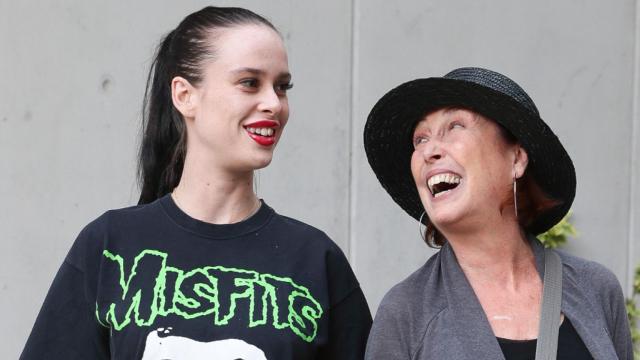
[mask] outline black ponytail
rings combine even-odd
[[[186,150],[186,131],[183,119],[173,105],[171,95],[171,80],[170,75],[176,71],[170,68],[171,46],[175,31],[171,31],[163,40],[158,49],[147,80],[147,86],[143,103],[143,137],[139,157],[139,173],[142,187],[139,204],[148,203],[169,192],[178,184],[184,163],[184,157]]]
[[[172,103],[171,82],[174,77],[181,76],[195,86],[202,80],[202,67],[205,60],[214,57],[215,49],[211,35],[214,30],[248,24],[265,25],[277,32],[275,28],[268,20],[246,9],[236,8],[207,7],[188,16],[172,31],[164,38],[158,48],[148,76],[143,105],[142,140],[139,153],[138,166],[138,176],[141,189],[139,204],[149,203],[172,191],[179,183],[183,169],[186,152],[187,137],[184,119]]]

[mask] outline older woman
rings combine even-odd
[[[371,166],[385,189],[403,209],[426,226],[424,237],[429,245],[441,248],[422,267],[387,293],[378,310],[367,346],[366,359],[540,359],[618,359],[632,359],[633,355],[623,296],[619,283],[612,273],[600,265],[559,252],[545,250],[535,236],[549,229],[566,214],[574,199],[576,182],[572,161],[555,135],[541,118],[533,101],[515,82],[501,74],[481,68],[464,68],[455,70],[440,78],[419,79],[400,85],[380,99],[369,115],[364,134],[366,152]]]

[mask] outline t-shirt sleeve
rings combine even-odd
[[[86,271],[72,261],[81,256],[89,232],[85,229],[80,235],[58,271],[41,308],[21,356],[20,360],[41,359],[109,359],[109,329],[98,322],[95,313],[95,292],[86,285],[91,282],[87,278]]]
[[[329,343],[322,349],[319,359],[363,359],[367,340],[369,333],[372,321],[369,309],[361,289],[357,288],[340,303],[332,308],[330,314]]]
[[[363,293],[349,264],[344,255],[336,246],[335,250],[329,253],[327,260],[329,275],[331,305],[329,311],[329,339],[327,345],[321,349],[319,359],[356,360],[363,359],[367,340],[372,322],[370,311]]]
[[[99,324],[84,296],[83,281],[83,275],[81,271],[65,261],[60,268],[49,290],[21,356],[20,360],[37,359],[108,359],[108,330]]]

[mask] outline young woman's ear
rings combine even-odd
[[[182,115],[186,119],[195,117],[195,111],[197,103],[197,89],[191,85],[189,81],[182,77],[177,76],[172,79],[171,86],[172,100],[175,107]]]
[[[516,178],[520,178],[524,173],[527,167],[528,163],[528,155],[525,150],[525,149],[518,145],[515,150],[514,167],[515,174]]]

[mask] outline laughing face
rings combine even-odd
[[[187,127],[187,156],[196,157],[199,163],[212,165],[233,172],[254,170],[267,166],[271,161],[274,149],[288,120],[289,112],[287,96],[291,78],[289,71],[286,51],[281,38],[274,30],[262,25],[242,25],[217,31],[212,37],[213,55],[203,68],[203,80],[198,84],[181,84],[184,79],[174,78],[174,102],[183,114]]]
[[[507,143],[497,124],[473,112],[461,109],[442,109],[427,115],[415,128],[413,137],[414,151],[411,161],[411,170],[423,205],[433,224],[440,229],[453,229],[462,230],[466,227],[483,226],[503,217],[505,208],[512,203],[512,188],[514,172],[517,179],[522,175],[526,166],[526,154],[519,145]]]

